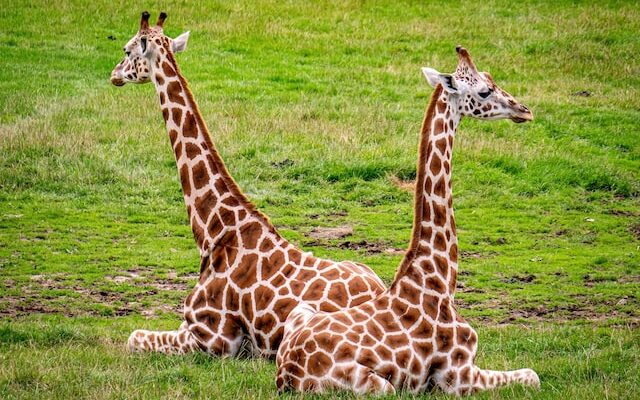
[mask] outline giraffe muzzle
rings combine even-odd
[[[111,74],[110,79],[111,83],[116,86],[122,86],[126,83],[123,78],[123,64],[125,63],[126,59],[126,58],[118,64],[114,69]]]
[[[115,77],[111,77],[111,79],[110,79],[112,84],[119,87],[125,85],[125,82],[121,79]]]
[[[511,120],[516,123],[521,123],[529,121],[532,121],[534,118],[532,112],[526,107],[522,105],[518,107],[518,114],[511,117]]]

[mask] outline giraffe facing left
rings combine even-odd
[[[269,357],[274,356],[282,339],[285,320],[295,306],[304,303],[322,311],[335,311],[342,308],[355,306],[373,298],[385,290],[384,285],[371,269],[359,263],[324,260],[302,251],[281,237],[271,222],[247,199],[229,173],[215,146],[185,78],[178,67],[174,54],[186,49],[189,31],[173,39],[163,34],[163,25],[167,15],[162,12],[155,26],[149,26],[149,13],[143,11],[139,30],[124,47],[125,57],[113,70],[110,81],[118,87],[130,83],[153,83],[158,96],[163,117],[175,157],[191,227],[201,256],[199,281],[184,302],[184,320],[178,330],[162,332],[135,330],[129,338],[128,345],[131,351],[155,351],[174,354],[200,350],[219,355],[236,355],[244,339],[249,339],[254,353]]]

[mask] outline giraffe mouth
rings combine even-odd
[[[113,85],[120,87],[120,86],[124,86],[125,84],[124,80],[123,80],[113,77],[112,76],[110,80]]]
[[[531,111],[527,107],[523,105],[517,105],[517,107],[513,107],[512,112],[511,120],[516,123],[521,123],[533,120],[533,115]]]
[[[533,119],[533,115],[530,113],[525,113],[527,114],[523,114],[516,116],[514,116],[510,118],[513,122],[518,123],[522,123],[530,121],[534,120]]]

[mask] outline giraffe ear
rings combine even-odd
[[[183,52],[186,48],[187,42],[188,41],[190,32],[188,31],[184,33],[173,39],[172,45],[172,49],[173,53]]]
[[[458,88],[457,83],[453,75],[449,74],[443,74],[432,68],[424,67],[422,71],[425,77],[430,85],[435,88],[440,83],[446,91],[450,93],[458,93]]]

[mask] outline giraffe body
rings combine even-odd
[[[415,213],[411,244],[390,288],[378,297],[352,308],[331,313],[316,311],[302,304],[294,309],[287,319],[283,341],[276,358],[278,369],[276,384],[280,390],[314,391],[318,392],[329,389],[346,389],[361,393],[392,393],[396,391],[422,392],[437,387],[446,392],[461,395],[515,382],[537,386],[540,382],[535,372],[529,369],[514,371],[493,371],[480,369],[474,364],[478,338],[476,332],[458,313],[453,302],[456,285],[458,249],[451,190],[451,164],[454,136],[460,119],[465,115],[485,119],[511,118],[515,123],[533,119],[530,111],[497,86],[488,74],[478,72],[465,48],[457,48],[460,61],[455,75],[441,74],[431,69],[423,69],[424,74],[435,89],[426,111],[422,131],[416,182]]]
[[[281,237],[269,220],[250,203],[231,177],[217,152],[186,81],[180,72],[173,53],[185,49],[188,33],[173,40],[163,34],[162,27],[166,14],[162,13],[155,28],[148,25],[149,13],[143,13],[140,31],[125,46],[126,57],[113,71],[111,81],[119,87],[128,82],[137,83],[153,82],[159,98],[163,116],[175,156],[191,226],[201,257],[199,281],[184,303],[184,321],[178,330],[165,332],[138,330],[129,336],[128,347],[133,351],[156,351],[168,353],[182,353],[198,350],[220,355],[236,355],[244,339],[249,339],[254,352],[266,356],[274,356],[282,337],[285,320],[295,306],[303,302],[320,310],[331,311],[354,306],[373,298],[384,291],[384,284],[367,266],[351,262],[336,262],[317,258],[300,250]]]

